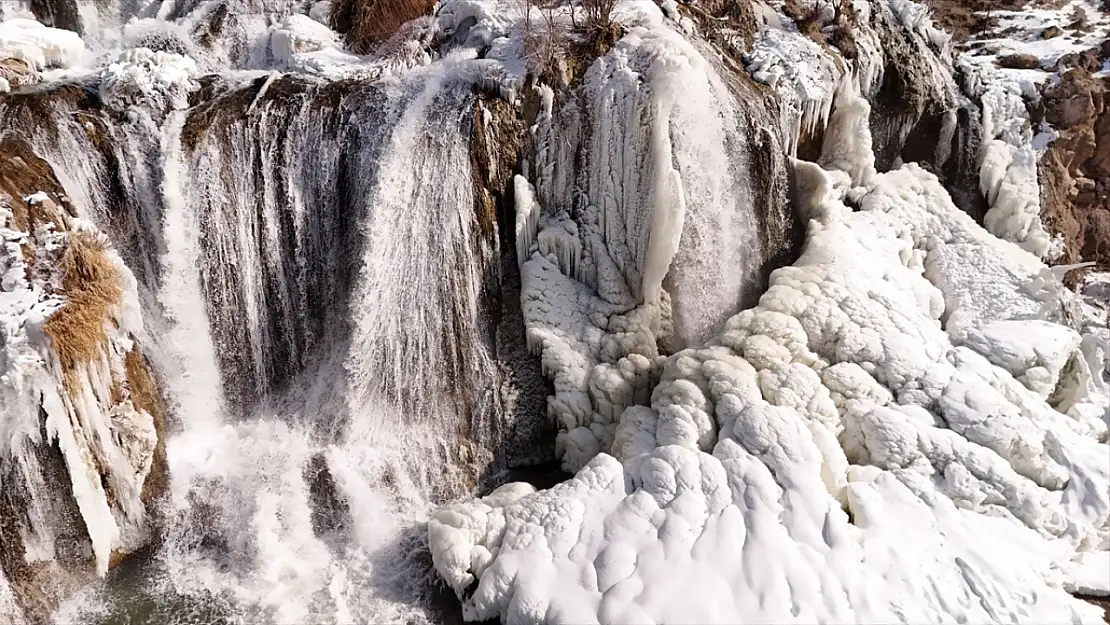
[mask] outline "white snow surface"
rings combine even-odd
[[[505,623],[824,622],[1101,622],[1101,610],[1070,597],[1064,590],[1086,584],[1076,565],[1110,550],[1110,446],[1090,415],[1107,402],[1089,368],[1067,366],[1105,347],[1052,323],[1058,309],[1076,306],[1073,295],[1045,283],[1055,278],[1035,256],[989,234],[956,207],[935,177],[913,164],[878,175],[865,166],[870,150],[866,104],[852,87],[839,90],[827,137],[825,166],[796,162],[801,208],[809,218],[804,252],[794,265],[777,270],[758,306],[731,317],[717,338],[662,359],[647,345],[601,367],[587,390],[579,378],[604,346],[629,331],[652,335],[648,307],[635,309],[611,335],[590,320],[599,306],[592,290],[570,277],[559,254],[536,254],[525,264],[525,306],[540,304],[563,348],[543,350],[545,369],[555,374],[557,414],[598,415],[616,426],[610,443],[600,435],[579,443],[573,428],[575,462],[588,461],[573,479],[544,492],[511,485],[485,499],[447,505],[428,524],[435,568],[458,593],[468,620],[499,618]],[[1057,411],[1046,396],[1081,387],[1097,389],[1089,411]],[[533,211],[530,187],[518,180],[519,199]],[[1083,378],[1055,389],[1053,382],[1066,375]],[[535,236],[528,219],[517,230]]]
[[[0,59],[12,58],[24,61],[33,69],[39,71],[50,68],[68,68],[80,63],[85,53],[84,43],[78,34],[67,30],[47,27],[37,21],[19,17],[0,22]]]
[[[1076,560],[1068,564],[1065,568],[1065,578],[1064,587],[1067,591],[1091,596],[1110,597],[1110,551],[1080,553]]]

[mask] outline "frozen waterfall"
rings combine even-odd
[[[1059,269],[985,229],[968,210],[1003,192],[981,181],[1008,162],[979,144],[1005,142],[1031,176],[1038,165],[1022,97],[987,64],[971,72],[924,7],[910,0],[689,2],[618,0],[607,25],[583,19],[582,2],[505,0],[97,0],[0,0],[0,625],[120,623],[456,623],[499,618],[508,623],[1094,621],[1096,611],[1067,592],[1110,585],[1090,572],[1110,560],[1110,465],[1106,311],[1063,287]],[[389,31],[359,41],[360,18]],[[1039,224],[1033,199],[1020,214]]]

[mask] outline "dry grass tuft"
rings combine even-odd
[[[107,343],[108,339],[105,327],[110,321],[113,311],[120,303],[122,296],[119,273],[107,256],[108,245],[104,237],[80,230],[70,235],[67,248],[61,262],[63,290],[67,300],[42,327],[51,340],[53,350],[58,355],[67,383],[77,364],[93,360]]]
[[[369,53],[379,44],[394,35],[402,25],[407,22],[429,13],[435,6],[437,0],[333,0],[330,16],[331,27],[341,33],[346,33],[347,44],[355,53],[362,54]]]

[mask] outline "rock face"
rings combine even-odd
[[[1110,269],[1110,96],[1110,85],[1107,78],[1095,78],[1082,66],[1065,72],[1060,81],[1047,86],[1042,93],[1041,107],[1037,112],[1060,133],[1040,161],[1039,174],[1042,180],[1043,204],[1043,219],[1049,228],[1063,237],[1064,251],[1060,263],[1095,262],[1100,270]]]
[[[391,37],[407,22],[420,16],[431,12],[435,5],[435,0],[333,0],[329,20],[333,28],[341,33],[346,33],[349,46],[359,53],[371,52],[375,47]]]
[[[0,578],[5,578],[16,605],[31,622],[45,621],[55,603],[148,541],[152,520],[148,509],[165,486],[166,464],[162,434],[165,409],[150,369],[136,340],[142,333],[134,278],[98,229],[75,216],[75,211],[49,166],[19,139],[4,138],[0,143],[0,274],[4,275],[0,291],[0,370],[0,431],[4,432],[5,453],[0,458]]]

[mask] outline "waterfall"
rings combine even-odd
[[[282,22],[289,56],[301,54],[296,21],[279,21],[292,2],[200,1],[158,6],[132,2],[81,13],[87,44],[101,69],[98,81],[41,86],[0,99],[0,136],[24,137],[51,168],[79,216],[104,230],[134,273],[144,324],[137,332],[169,407],[164,439],[169,482],[153,510],[158,542],[51,615],[59,624],[96,622],[143,613],[158,621],[277,622],[440,622],[422,526],[435,506],[481,489],[504,465],[504,456],[527,457],[546,430],[542,404],[551,392],[521,343],[535,304],[537,256],[556,255],[568,289],[580,291],[589,344],[576,389],[604,415],[594,442],[610,444],[624,406],[647,402],[662,343],[701,345],[756,292],[765,251],[756,221],[760,196],[747,146],[754,141],[735,95],[705,57],[645,2],[645,24],[584,73],[581,112],[568,103],[532,130],[551,143],[535,155],[533,180],[516,185],[536,206],[519,248],[501,230],[511,193],[493,179],[511,180],[520,139],[498,146],[499,136],[521,134],[515,98],[520,69],[493,41],[509,32],[506,17],[489,18],[487,3],[458,2],[433,21],[411,21],[404,41],[390,41],[387,54],[427,66],[367,61],[340,77],[277,73],[269,44],[270,27]],[[499,120],[485,104],[491,90],[504,99]],[[97,554],[106,560],[112,540],[101,538]]]
[[[165,344],[187,362],[178,396],[183,432],[170,440],[171,520],[163,561],[174,593],[192,596],[215,592],[229,597],[237,617],[289,622],[419,618],[424,608],[393,604],[419,600],[399,535],[445,495],[466,492],[473,484],[464,434],[491,399],[479,396],[497,384],[476,323],[485,258],[475,244],[468,148],[471,90],[440,75],[353,87],[332,109],[328,87],[285,82],[231,93],[210,103],[214,110],[253,94],[248,119],[198,108],[166,138],[163,300],[171,325]],[[316,509],[322,488],[342,502],[322,527]],[[178,143],[191,132],[204,132],[192,147]],[[215,421],[203,414],[222,405],[228,408]],[[208,114],[204,131],[192,126]]]
[[[463,57],[387,80],[333,82],[298,76],[252,75],[215,79],[202,102],[183,111],[132,110],[122,116],[88,100],[88,92],[63,87],[6,102],[0,135],[26,136],[54,171],[79,212],[109,233],[138,280],[151,356],[175,418],[166,440],[171,485],[160,510],[162,543],[138,572],[155,613],[168,620],[195,608],[207,619],[247,622],[425,621],[436,618],[417,528],[434,504],[472,491],[496,454],[504,406],[502,373],[495,361],[490,287],[496,288],[500,253],[496,227],[476,212],[470,150],[475,98]],[[112,584],[88,588],[53,616],[57,622],[86,623],[126,609]]]

